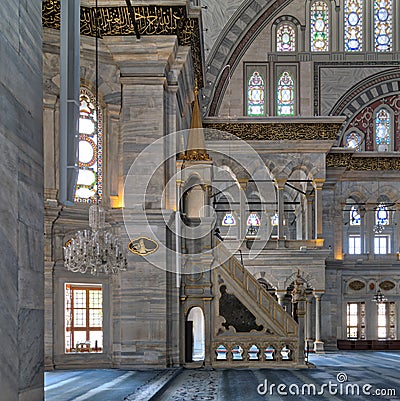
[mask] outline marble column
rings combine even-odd
[[[305,338],[306,348],[311,349],[313,348],[312,331],[312,296],[307,296],[306,301],[306,313],[305,334]]]
[[[365,252],[365,209],[363,209],[359,211],[360,215],[360,236],[361,250],[361,254],[364,254]]]
[[[314,195],[307,192],[306,199],[307,204],[306,209],[306,239],[309,240],[313,239],[313,212],[312,214],[313,209]]]
[[[323,353],[324,351],[324,344],[322,340],[321,339],[321,298],[323,294],[323,293],[318,292],[314,292],[315,304],[315,332],[314,351],[317,353]]]
[[[279,178],[275,179],[275,185],[277,189],[278,214],[278,241],[284,239],[284,223],[283,225],[284,217],[284,189],[287,178]]]
[[[373,230],[375,222],[375,216],[374,205],[370,204],[366,204],[365,219],[365,227],[364,231],[365,237],[365,253],[369,255],[369,259],[374,257],[374,234]]]
[[[322,238],[322,212],[323,208],[322,201],[322,188],[325,181],[326,180],[322,179],[317,178],[313,180],[313,184],[315,191],[315,224],[314,237],[315,239]]]

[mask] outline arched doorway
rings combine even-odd
[[[199,307],[193,307],[190,311],[187,318],[186,327],[186,334],[185,338],[186,348],[186,361],[188,362],[205,361],[205,322],[203,310]]]

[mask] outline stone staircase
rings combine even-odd
[[[214,326],[212,342],[212,350],[214,354],[212,358],[212,366],[219,367],[304,367],[304,350],[300,346],[298,338],[298,324],[283,308],[272,295],[265,290],[252,275],[229,251],[220,241],[214,249],[214,255],[216,268],[213,270],[216,296],[214,302]]]

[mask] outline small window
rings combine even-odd
[[[375,218],[375,224],[384,225],[389,225],[389,213],[387,209],[387,207],[382,204],[380,204],[377,209],[376,211]]]
[[[345,34],[344,36],[345,50],[349,52],[362,51],[363,39],[362,29],[363,23],[363,0],[345,0],[344,12],[344,16]]]
[[[295,30],[290,24],[284,23],[278,27],[277,32],[277,47],[276,51],[279,52],[293,52],[296,50],[295,41]]]
[[[359,226],[361,222],[361,217],[358,210],[358,207],[354,205],[354,206],[351,207],[350,214],[350,225],[353,226]]]
[[[385,339],[396,340],[396,307],[394,302],[385,302],[377,304],[377,331],[378,339],[384,340]]]
[[[278,226],[279,222],[279,218],[278,213],[275,213],[271,218],[271,225],[274,226]]]
[[[387,235],[376,235],[374,238],[374,253],[377,254],[386,254],[390,253],[390,244],[389,239],[391,238]]]
[[[376,112],[375,129],[375,139],[376,149],[379,151],[388,151],[390,146],[391,140],[391,116],[389,112],[386,108],[381,108]]]
[[[375,38],[375,50],[378,52],[383,52],[392,51],[392,9],[393,7],[392,0],[374,0],[374,16]]]
[[[358,132],[354,131],[351,131],[351,132],[347,134],[345,138],[345,142],[344,146],[350,148],[358,150],[360,150],[360,148],[362,140],[361,136]]]
[[[293,79],[288,71],[284,71],[279,78],[277,86],[277,116],[293,116],[295,113],[295,90],[294,83]]]
[[[65,284],[65,350],[67,353],[74,352],[102,352],[103,348],[103,320],[102,297],[102,289],[101,285],[89,286],[85,286],[77,284]]]
[[[247,101],[247,116],[265,116],[265,92],[264,81],[262,77],[258,71],[254,71],[248,82]]]
[[[328,5],[323,1],[316,1],[312,4],[311,9],[311,51],[315,52],[318,51],[329,51],[329,12]]]
[[[349,254],[361,254],[361,237],[358,235],[350,235],[349,238]]]
[[[222,226],[232,226],[236,225],[236,222],[234,216],[230,213],[226,213],[222,221]]]

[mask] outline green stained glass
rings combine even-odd
[[[258,71],[254,71],[248,82],[247,101],[247,116],[265,116],[265,92],[264,81]]]
[[[311,51],[329,51],[329,10],[327,4],[323,1],[317,1],[312,4],[311,9]]]
[[[294,86],[294,82],[289,72],[285,71],[281,75],[278,81],[277,88],[277,116],[291,116],[295,114],[295,97],[294,93],[295,89]]]

